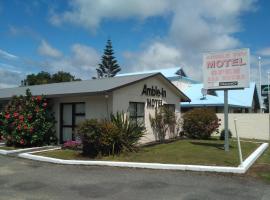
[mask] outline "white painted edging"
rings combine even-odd
[[[2,155],[6,155],[14,153],[18,153],[32,150],[35,150],[47,147],[53,147],[51,146],[41,146],[43,147],[38,147],[26,148],[20,149],[10,150],[6,150],[0,149],[0,154]]]
[[[212,172],[235,173],[245,173],[248,169],[256,160],[266,149],[268,147],[268,143],[264,143],[259,147],[244,161],[242,166],[237,167],[215,166],[192,165],[172,164],[149,163],[127,162],[100,161],[95,161],[73,160],[66,160],[47,157],[35,155],[33,155],[30,153],[22,153],[17,156],[24,158],[40,161],[54,163],[58,164],[79,165],[105,166],[122,167],[140,168],[151,169],[157,169],[178,170],[201,171],[208,172]],[[60,148],[55,148],[56,150]]]

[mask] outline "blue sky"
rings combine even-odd
[[[202,78],[201,71],[202,53],[208,51],[250,47],[252,64],[252,79],[255,80],[257,76],[257,56],[262,56],[263,72],[270,70],[270,28],[269,24],[270,14],[270,2],[266,0],[177,0],[97,0],[75,0],[71,1],[61,0],[8,0],[10,1],[0,0],[0,87],[17,86],[26,74],[38,72],[42,70],[52,72],[60,70],[68,71],[80,78],[87,79],[95,75],[95,69],[99,62],[107,39],[112,39],[115,54],[123,72],[136,71],[183,66],[188,75],[198,80]],[[266,80],[265,72],[263,79]]]

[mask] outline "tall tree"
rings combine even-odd
[[[67,82],[74,81],[78,81],[82,79],[78,79],[74,77],[76,76],[71,75],[69,72],[59,71],[57,73],[51,74],[47,72],[43,71],[40,72],[36,74],[31,74],[27,75],[26,79],[22,80],[22,85],[38,85],[52,83]]]
[[[101,63],[99,64],[99,68],[95,69],[97,70],[97,78],[110,77],[114,77],[121,69],[119,65],[118,66],[117,61],[113,55],[114,55],[114,52],[112,47],[112,43],[110,39],[108,39],[107,42],[106,46],[104,50],[104,53],[102,57]]]

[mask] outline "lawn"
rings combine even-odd
[[[13,150],[18,149],[18,148],[11,146],[0,146],[0,150]]]
[[[116,156],[109,156],[100,158],[95,160],[117,161],[140,162],[162,163],[179,164],[211,165],[214,166],[238,166],[239,162],[237,144],[235,141],[230,141],[230,151],[226,153],[223,149],[223,141],[214,139],[210,140],[179,140],[174,142],[163,144],[159,144],[151,146],[141,148],[138,152],[124,153]],[[66,159],[91,159],[83,156],[78,151],[66,150],[56,150],[52,151],[49,151],[37,153],[35,154],[57,158]],[[259,144],[247,142],[242,142],[242,150],[244,159],[252,153],[259,145]]]
[[[255,177],[260,178],[270,183],[270,148],[268,148],[266,152],[257,160],[254,166],[249,170],[248,174]]]

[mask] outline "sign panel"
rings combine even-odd
[[[162,98],[166,98],[166,90],[162,88],[160,90],[157,86],[147,87],[147,85],[145,84],[142,91],[141,95],[144,95],[150,97],[148,98],[147,99],[147,107],[150,108],[157,108],[163,105],[163,103]]]
[[[231,89],[244,88],[249,87],[250,77],[249,49],[238,49],[234,50],[218,52],[214,52],[203,54],[203,69],[204,89]]]
[[[264,96],[268,96],[268,85],[262,85],[261,88],[261,95]],[[270,86],[269,87],[270,89]]]

